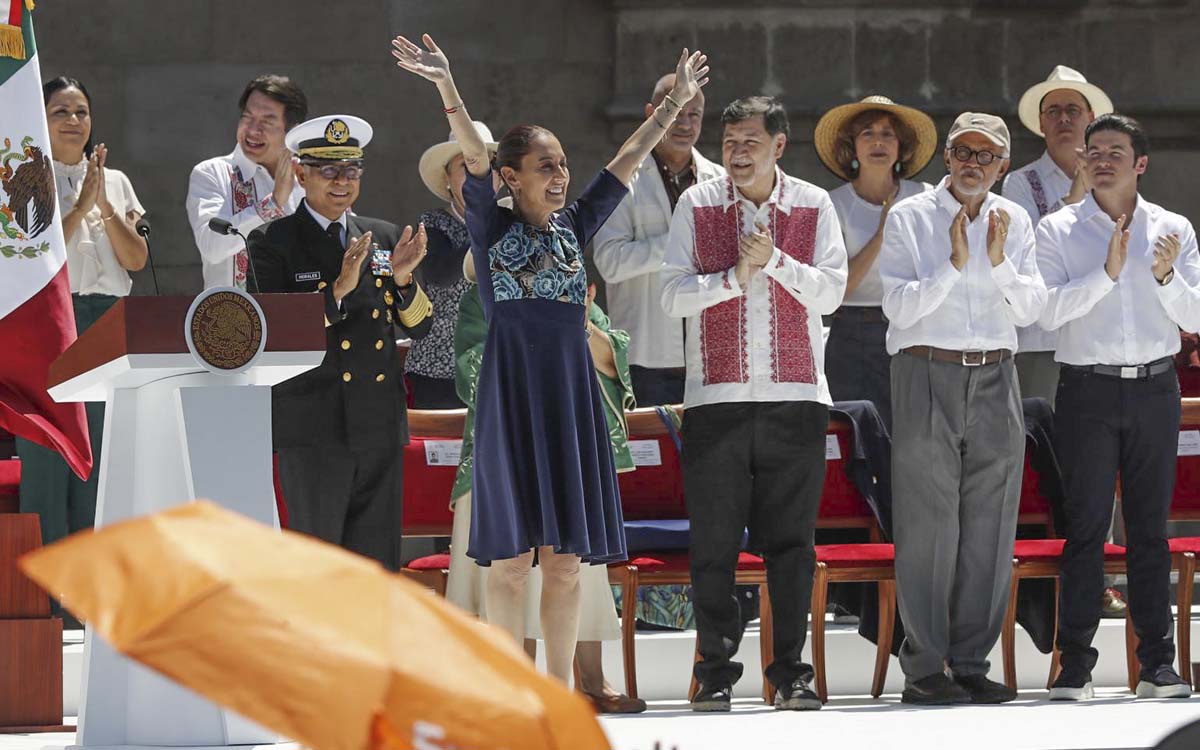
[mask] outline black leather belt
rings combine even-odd
[[[927,346],[913,346],[900,350],[906,354],[923,359],[943,361],[959,364],[963,366],[970,367],[994,364],[1008,359],[1013,355],[1009,349],[985,350],[950,350]]]
[[[1144,365],[1128,366],[1117,366],[1100,364],[1092,365],[1064,365],[1073,370],[1124,379],[1144,379],[1162,374],[1174,368],[1174,362],[1172,357],[1165,357]]]

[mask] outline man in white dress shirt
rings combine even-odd
[[[1018,205],[988,191],[1009,165],[1010,136],[1001,117],[965,112],[952,124],[944,156],[950,175],[935,189],[901,201],[889,213],[878,263],[884,290],[883,309],[889,321],[887,348],[892,355],[894,532],[899,606],[907,632],[899,657],[907,679],[902,701],[917,704],[997,703],[1015,699],[1015,692],[989,679],[987,655],[998,637],[1006,608],[1025,444],[1021,399],[1012,356],[1017,344],[1016,327],[1035,322],[1047,295],[1036,264],[1032,223]]]
[[[729,711],[732,685],[741,676],[742,664],[732,661],[743,633],[734,579],[744,530],[749,527],[749,550],[764,556],[774,618],[774,655],[765,675],[776,688],[776,709],[815,710],[822,705],[810,686],[814,669],[801,661],[815,565],[814,527],[825,475],[825,438],[831,401],[823,364],[822,317],[840,306],[846,285],[847,258],[838,218],[826,190],[784,174],[776,165],[788,141],[788,115],[776,99],[758,96],[736,100],[723,111],[723,162],[728,175],[695,185],[684,193],[673,216],[662,275],[662,304],[668,316],[686,319],[686,380],[683,427],[683,478],[690,522],[690,566],[701,659],[693,669],[701,688],[691,704],[695,711]]]
[[[1137,121],[1112,113],[1096,119],[1086,130],[1086,153],[1090,196],[1042,220],[1037,233],[1039,261],[1050,294],[1040,322],[1049,330],[1059,330],[1057,357],[1062,366],[1055,416],[1055,447],[1063,469],[1066,497],[1066,545],[1063,553],[1058,645],[1062,653],[1062,670],[1051,691],[1051,699],[1081,700],[1091,697],[1091,672],[1099,653],[1090,645],[1099,621],[1104,541],[1112,511],[1114,482],[1120,473],[1128,555],[1129,608],[1140,643],[1137,651],[1141,667],[1137,697],[1188,697],[1192,690],[1174,671],[1167,518],[1175,481],[1180,405],[1179,385],[1172,357],[1180,348],[1179,329],[1200,330],[1200,262],[1194,229],[1187,219],[1144,200],[1138,193],[1138,180],[1148,167],[1148,140]]]
[[[1096,117],[1113,111],[1112,101],[1102,89],[1091,83],[1077,70],[1058,64],[1047,78],[1026,90],[1018,105],[1019,117],[1027,129],[1044,138],[1046,149],[1039,159],[1010,173],[1003,182],[1002,195],[1021,205],[1029,215],[1035,228],[1043,217],[1065,206],[1082,202],[1090,188],[1083,153],[1085,129]],[[1059,375],[1059,364],[1055,359],[1057,334],[1036,323],[1018,329],[1018,350],[1015,361],[1023,398],[1042,397],[1053,407]],[[1104,617],[1125,617],[1126,603],[1114,587],[1115,577],[1106,576],[1102,596]],[[1112,541],[1111,530],[1107,541]]]
[[[236,132],[237,144],[232,153],[203,161],[192,170],[186,202],[187,214],[202,261],[204,287],[224,286],[247,287],[248,259],[243,240],[237,236],[214,233],[208,226],[210,219],[219,218],[229,222],[245,236],[264,223],[293,213],[304,195],[303,189],[296,184],[292,154],[283,143],[288,131],[307,119],[307,98],[298,85],[285,76],[268,74],[257,77],[247,84],[239,100],[240,116]]]
[[[1082,153],[1085,129],[1096,117],[1113,111],[1112,102],[1102,89],[1088,82],[1080,72],[1058,64],[1045,81],[1035,84],[1022,95],[1018,108],[1020,119],[1027,129],[1044,139],[1046,148],[1039,159],[1009,174],[1003,182],[1002,195],[1020,205],[1029,215],[1035,228],[1041,218],[1067,205],[1076,204],[1083,200],[1089,188]],[[1044,398],[1053,404],[1059,369],[1054,357],[1057,336],[1036,323],[1018,330],[1018,352],[1015,359],[1023,396]]]
[[[684,329],[680,320],[668,317],[662,309],[660,275],[672,214],[682,193],[692,185],[726,174],[723,168],[702,156],[694,147],[700,136],[705,102],[701,91],[685,106],[652,152],[644,161],[630,183],[628,195],[595,235],[593,252],[597,269],[606,282],[607,306],[613,326],[631,333],[628,356],[635,399],[640,406],[682,403],[684,391]],[[646,110],[648,117],[674,86],[675,74],[668,74],[658,81]]]

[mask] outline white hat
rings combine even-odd
[[[302,158],[333,161],[363,159],[363,148],[372,140],[373,128],[363,119],[347,115],[327,115],[311,119],[293,128],[285,135],[285,144],[288,149]]]
[[[446,166],[454,157],[462,154],[462,148],[452,131],[447,141],[430,147],[422,155],[419,162],[419,172],[422,180],[428,189],[445,202],[451,202],[451,195],[447,183]],[[483,122],[474,121],[473,125],[491,154],[495,153],[498,146],[489,129]]]
[[[947,137],[947,147],[952,146],[955,140],[961,135],[972,132],[981,134],[990,140],[993,144],[1002,148],[1007,152],[1010,147],[1011,138],[1006,124],[1002,118],[994,115],[984,113],[964,112],[957,117],[951,127]]]
[[[1040,105],[1043,98],[1052,91],[1066,89],[1079,92],[1089,104],[1095,116],[1111,113],[1114,109],[1112,102],[1108,95],[1096,85],[1089,83],[1081,73],[1067,66],[1057,65],[1046,80],[1031,87],[1022,95],[1018,107],[1019,118],[1026,128],[1039,136],[1045,137],[1040,125]]]

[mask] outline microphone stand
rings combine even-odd
[[[135,225],[135,232],[144,239],[147,245],[147,257],[150,266],[155,292],[155,296],[160,296],[159,284],[157,280],[156,269],[151,250],[149,237],[151,232],[150,224],[143,217],[138,220]]]

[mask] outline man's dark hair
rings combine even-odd
[[[92,109],[92,101],[89,93],[85,86],[76,78],[64,76],[60,76],[47,81],[43,85],[43,91],[44,105],[48,106],[50,100],[55,93],[70,88],[75,88],[83,95],[88,105],[89,117]],[[84,146],[85,157],[90,158],[93,150],[93,137],[90,135]],[[94,131],[94,120],[93,122],[93,133]]]
[[[735,100],[724,109],[721,116],[722,126],[739,122],[762,115],[765,129],[772,136],[781,133],[790,138],[790,127],[786,110],[777,98],[765,96],[752,96]]]
[[[1116,113],[1112,113],[1099,116],[1089,124],[1085,132],[1085,147],[1093,134],[1100,131],[1113,131],[1127,134],[1130,138],[1134,153],[1135,160],[1149,154],[1150,148],[1148,137],[1140,123],[1132,117]]]
[[[284,106],[285,124],[289,130],[307,119],[308,111],[308,104],[306,96],[299,85],[286,76],[274,74],[264,74],[253,79],[246,86],[238,102],[239,112],[244,111],[249,98],[256,90]]]

